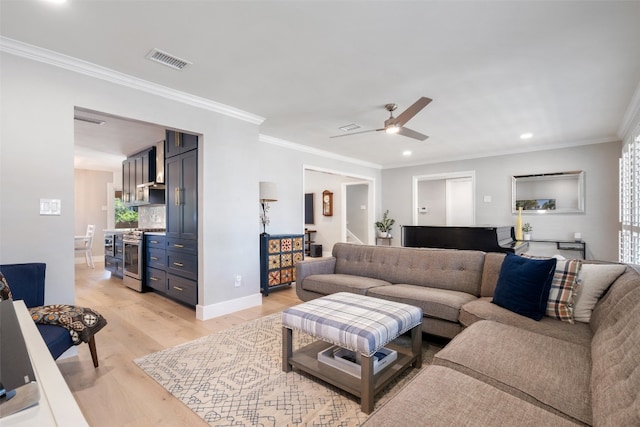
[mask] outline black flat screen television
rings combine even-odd
[[[4,418],[38,403],[40,398],[39,389],[22,332],[12,299],[0,301],[0,418]]]

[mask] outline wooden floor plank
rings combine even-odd
[[[202,419],[195,414],[137,367],[132,361],[144,355],[193,340],[266,315],[281,311],[286,308],[300,303],[293,288],[276,291],[263,298],[263,305],[205,321],[197,320],[193,309],[153,293],[138,293],[124,286],[121,279],[110,278],[110,274],[104,270],[103,264],[96,263],[94,271],[83,265],[76,265],[76,304],[97,309],[108,321],[108,325],[95,336],[100,367],[94,369],[88,345],[79,345],[78,356],[58,360],[57,364],[87,420],[92,427],[111,426],[147,426],[206,425]]]

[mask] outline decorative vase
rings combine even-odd
[[[523,238],[524,236],[524,240],[527,241],[531,240],[531,233],[527,232],[525,232]]]
[[[522,207],[518,207],[518,214],[516,219],[515,232],[515,238],[518,242],[523,240],[522,221]]]

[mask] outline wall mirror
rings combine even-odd
[[[522,175],[512,176],[512,213],[516,213],[521,206],[523,214],[585,213],[584,196],[584,171],[568,171],[568,172]]]

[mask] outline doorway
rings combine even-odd
[[[374,224],[375,204],[374,196],[375,192],[375,177],[357,176],[339,171],[310,166],[303,166],[303,193],[300,198],[304,201],[305,194],[312,194],[314,209],[314,225],[305,224],[306,228],[315,230],[313,241],[322,246],[323,253],[330,257],[333,246],[336,242],[347,242],[365,244],[375,244]],[[333,193],[333,211],[331,216],[323,215],[321,197],[324,190]]]
[[[449,173],[415,176],[413,178],[413,225],[436,225],[459,226],[470,226],[475,225],[475,171]]]

